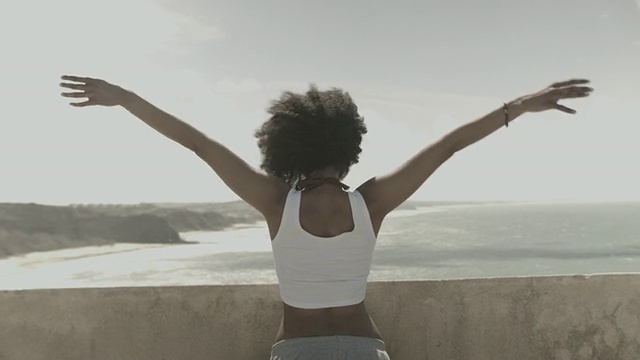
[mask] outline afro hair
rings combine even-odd
[[[351,166],[358,163],[363,135],[367,133],[363,118],[358,114],[358,110],[348,93],[336,87],[326,91],[319,91],[315,85],[311,85],[308,91],[304,94],[284,92],[279,99],[273,102],[267,111],[271,116],[255,133],[262,156],[261,168],[271,175],[282,179],[293,186],[301,180],[308,177],[313,171],[331,166],[338,170],[341,181],[347,174]]]

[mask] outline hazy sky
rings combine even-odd
[[[200,0],[24,0],[0,10],[0,47],[0,202],[34,202],[51,204],[222,201],[237,199],[202,161],[118,108],[71,108],[59,94],[59,76],[65,73],[101,77],[130,89],[208,133],[257,166],[260,160],[253,132],[266,118],[265,107],[284,90],[303,90],[313,81],[323,88],[338,86],[352,93],[369,128],[360,162],[346,180],[353,187],[370,177],[393,169],[421,148],[458,125],[489,112],[505,102],[555,81],[575,77],[590,77],[596,90],[590,99],[566,102],[579,110],[576,116],[554,113],[529,115],[453,157],[413,197],[418,200],[640,200],[640,0],[509,0],[390,1]]]

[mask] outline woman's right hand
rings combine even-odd
[[[86,98],[84,102],[73,102],[69,104],[76,107],[97,106],[111,106],[122,105],[127,91],[120,87],[109,83],[103,80],[93,78],[65,75],[61,78],[67,82],[60,83],[60,87],[77,91],[65,92],[61,94],[64,97],[77,99]]]
[[[527,112],[540,112],[553,109],[572,114],[576,114],[575,110],[566,106],[559,104],[558,101],[568,99],[588,97],[593,90],[593,88],[587,86],[591,81],[584,79],[574,79],[555,83],[540,91],[523,97],[517,100],[516,103],[522,106],[523,110]]]

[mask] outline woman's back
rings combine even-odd
[[[326,238],[331,238],[352,232],[355,226],[353,214],[354,210],[348,193],[336,187],[329,184],[323,184],[315,188],[307,190],[300,194],[299,223],[302,229],[315,237]]]
[[[268,221],[275,234],[272,241],[284,307],[284,314],[276,341],[300,337],[346,335],[381,339],[381,335],[365,309],[364,297],[375,240],[375,236],[365,201],[357,191],[347,192],[335,184],[323,183],[308,190],[291,190],[284,201],[281,218]]]

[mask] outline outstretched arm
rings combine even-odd
[[[194,152],[212,168],[229,188],[241,198],[265,215],[275,210],[278,198],[286,188],[286,184],[280,180],[260,172],[220,143],[208,137],[197,129],[175,117],[163,111],[134,93],[100,79],[72,76],[63,76],[62,80],[71,81],[60,83],[62,87],[78,91],[62,93],[63,96],[71,98],[86,98],[86,101],[71,103],[72,106],[81,107],[97,105],[108,106],[121,106],[135,116],[160,133]]]
[[[539,112],[554,109],[575,115],[575,110],[566,107],[556,102],[563,99],[587,97],[593,89],[585,86],[588,80],[572,80],[553,84],[543,90],[533,94],[525,96],[506,104],[506,114],[505,108],[501,107],[478,119],[457,128],[423,149],[397,169],[389,174],[371,179],[359,188],[366,200],[372,216],[376,221],[381,221],[390,212],[405,201],[447,160],[457,152],[482,139],[527,112]]]

